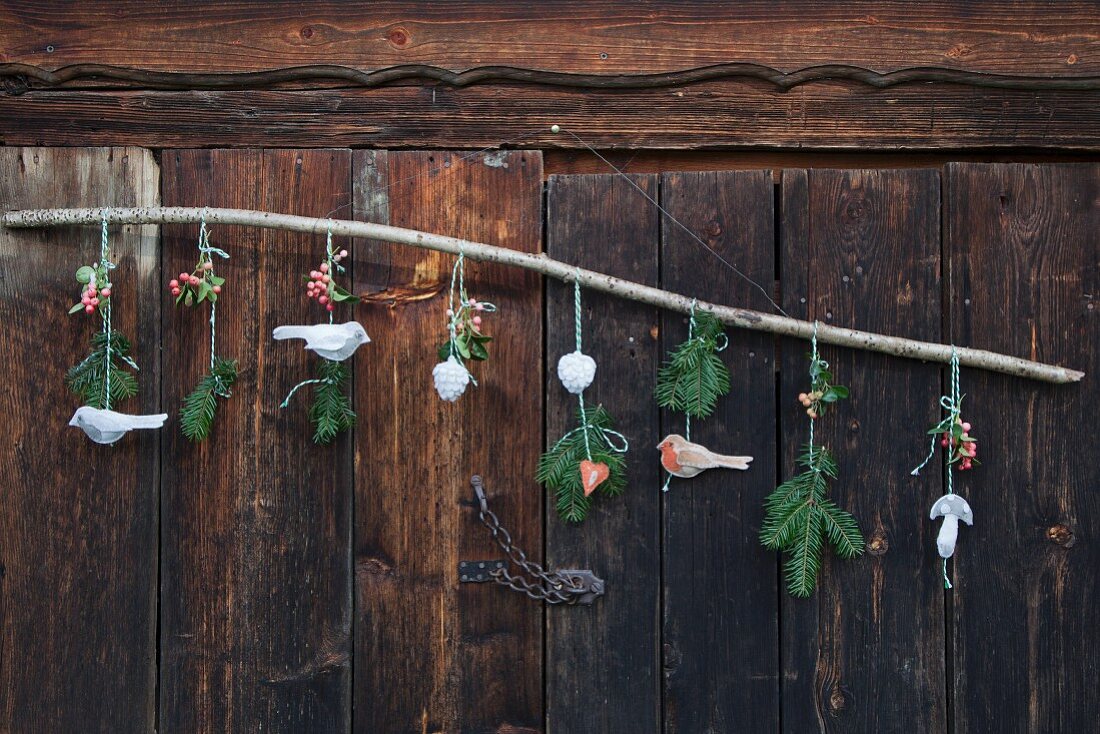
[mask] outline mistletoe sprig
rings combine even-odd
[[[655,394],[660,407],[684,413],[690,417],[702,419],[711,415],[719,398],[727,394],[731,387],[729,370],[717,354],[725,348],[726,338],[721,322],[709,312],[696,313],[693,305],[691,333],[688,339],[675,348],[658,373]]]
[[[849,396],[847,388],[832,384],[833,377],[826,362],[817,355],[816,322],[810,357],[811,392],[799,394],[799,401],[805,408],[810,420],[810,440],[798,462],[805,470],[778,486],[764,502],[765,516],[760,533],[761,543],[768,549],[788,553],[784,568],[789,594],[798,597],[809,597],[815,590],[826,539],[839,557],[846,559],[861,555],[864,549],[864,541],[855,518],[828,498],[829,481],[838,478],[837,464],[828,449],[814,444],[814,421],[825,412],[827,406]]]
[[[535,479],[546,488],[555,492],[557,512],[566,521],[578,523],[585,519],[590,507],[590,491],[586,491],[585,478],[581,465],[604,465],[607,469],[606,481],[599,482],[598,488],[606,496],[613,497],[622,493],[626,485],[625,473],[626,465],[622,447],[612,443],[612,437],[621,437],[613,428],[613,419],[602,406],[578,409],[577,416],[580,426],[562,436],[553,447],[540,457]]]
[[[940,446],[949,450],[948,457],[948,465],[956,465],[960,471],[972,469],[974,464],[981,464],[976,458],[978,446],[976,439],[969,434],[972,429],[972,425],[961,418],[962,395],[954,404],[948,415],[935,426],[927,431],[933,437],[940,436]]]
[[[82,311],[90,315],[98,311],[102,317],[109,307],[112,290],[112,285],[109,279],[109,270],[114,266],[103,258],[100,262],[82,266],[75,273],[76,280],[82,284],[81,293],[81,301],[70,308],[68,313],[73,314]]]
[[[194,442],[204,441],[210,434],[217,411],[218,398],[229,399],[232,394],[231,389],[238,376],[236,360],[218,358],[215,351],[216,343],[217,301],[226,282],[224,278],[216,275],[214,271],[214,256],[229,259],[228,253],[212,245],[204,214],[200,221],[200,229],[197,247],[199,255],[196,266],[190,273],[182,272],[168,283],[169,292],[174,296],[176,306],[194,307],[204,302],[210,303],[210,320],[209,371],[199,381],[191,393],[184,399],[179,413],[181,430],[185,437]]]

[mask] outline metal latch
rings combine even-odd
[[[525,594],[531,598],[553,604],[571,604],[590,605],[605,592],[605,583],[589,569],[564,569],[556,571],[547,571],[540,565],[527,559],[525,553],[513,545],[511,536],[488,507],[487,498],[481,477],[476,475],[470,479],[479,506],[479,519],[490,532],[495,541],[506,554],[508,560],[461,561],[458,566],[459,580],[464,583],[479,583],[491,581]],[[508,569],[509,561],[521,570],[521,574],[511,574]]]

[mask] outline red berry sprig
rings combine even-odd
[[[358,298],[336,283],[334,277],[337,273],[344,272],[345,268],[341,265],[341,261],[348,257],[348,252],[345,248],[336,252],[330,244],[326,249],[326,256],[316,269],[311,271],[305,279],[306,283],[305,288],[308,297],[315,300],[330,312],[334,312],[336,303],[345,302],[357,302]]]
[[[943,430],[940,445],[945,448],[951,447],[951,454],[949,460],[949,464],[958,464],[959,471],[972,469],[973,464],[979,463],[976,458],[977,450],[977,441],[969,435],[972,427],[970,423],[963,421],[960,416],[951,428]]]
[[[109,281],[106,268],[100,262],[95,264],[83,266],[78,269],[75,276],[77,281],[82,284],[80,302],[71,307],[69,311],[70,314],[82,311],[89,315],[106,308],[112,293],[112,285]]]
[[[191,306],[206,300],[214,302],[221,293],[226,279],[216,276],[213,272],[214,265],[210,253],[204,253],[192,272],[180,272],[178,278],[174,278],[169,281],[167,287],[172,296],[176,298],[176,305],[182,303],[186,306]]]

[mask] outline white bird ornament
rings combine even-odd
[[[167,414],[145,415],[133,415],[116,412],[112,410],[99,409],[88,406],[82,406],[75,411],[68,425],[80,428],[96,443],[108,445],[115,443],[131,430],[161,428],[167,419]]]
[[[369,343],[370,339],[362,325],[355,321],[339,324],[325,324],[293,326],[279,326],[272,331],[275,340],[302,339],[306,342],[305,349],[313,351],[322,358],[332,361],[342,361],[350,357],[361,344]]]

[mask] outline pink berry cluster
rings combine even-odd
[[[482,322],[481,312],[485,311],[485,304],[477,301],[476,299],[470,298],[459,309],[460,317],[457,322],[455,328],[458,333],[462,333],[469,329],[471,333],[480,333],[480,329]],[[446,315],[449,320],[454,318],[455,312],[453,309],[447,308]]]
[[[177,278],[170,279],[167,286],[172,296],[176,298],[176,303],[190,306],[205,300],[216,301],[218,296],[222,291],[226,279],[216,276],[213,272],[214,265],[210,257],[202,257],[192,272],[180,272]]]
[[[940,441],[940,446],[946,448],[950,447],[951,451],[950,463],[957,464],[960,471],[971,469],[976,460],[977,448],[977,441],[970,436],[971,424],[960,419],[956,420],[954,429],[944,431]]]
[[[326,308],[330,312],[334,311],[336,303],[346,301],[353,301],[358,299],[335,283],[334,276],[338,271],[343,271],[341,261],[348,257],[348,252],[345,248],[337,251],[328,250],[326,254],[326,259],[308,274],[305,287],[307,296]]]
[[[82,284],[80,302],[71,307],[69,312],[74,313],[82,311],[89,315],[107,306],[112,293],[112,286],[107,277],[106,269],[97,263],[91,266],[83,266],[76,272],[76,280]]]

